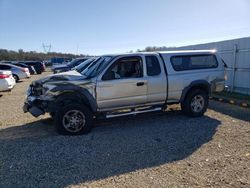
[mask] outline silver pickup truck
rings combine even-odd
[[[27,90],[27,97],[23,108],[24,112],[29,112],[36,117],[47,112],[51,114],[55,121],[59,134],[69,134],[74,135],[86,133],[91,130],[94,118],[105,117],[112,117],[139,113],[165,109],[168,104],[180,103],[182,110],[186,115],[194,117],[202,116],[205,112],[208,106],[209,98],[209,94],[214,91],[219,92],[224,89],[225,75],[225,71],[223,61],[214,51],[208,50],[203,50],[199,51],[173,51],[163,52],[119,54],[117,55],[105,55],[98,58],[87,68],[81,72],[73,71],[52,75],[33,82]]]

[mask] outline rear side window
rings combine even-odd
[[[11,69],[11,67],[7,65],[0,65],[0,69],[3,70],[7,70]]]
[[[207,55],[191,55],[179,56],[175,56],[171,57],[171,63],[174,69],[174,70],[179,71],[189,70],[198,69],[214,68],[218,67],[218,63],[216,58],[215,55],[209,54]]]
[[[146,56],[146,61],[147,75],[150,76],[155,76],[160,74],[161,72],[161,70],[159,62],[156,56]]]

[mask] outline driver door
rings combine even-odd
[[[143,68],[143,59],[139,56],[129,56],[125,57],[119,58],[112,63],[108,69],[100,77],[97,82],[97,98],[98,108],[104,110],[104,109],[121,108],[138,105],[146,103],[147,85],[147,81],[144,77]]]

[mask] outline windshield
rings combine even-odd
[[[66,64],[68,66],[70,66],[74,64],[77,60],[75,59],[71,61]]]
[[[93,58],[89,59],[83,62],[77,66],[72,69],[75,70],[80,73],[88,67],[95,59],[91,59]]]
[[[81,72],[81,74],[82,74],[90,78],[93,77],[97,76],[99,73],[103,71],[103,69],[105,69],[111,60],[112,60],[114,56],[103,56],[99,58],[95,61],[86,69]]]
[[[67,67],[71,67],[71,68],[76,66],[85,61],[87,59],[75,59],[65,65],[69,66]]]

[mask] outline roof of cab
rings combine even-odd
[[[141,52],[127,53],[123,53],[111,54],[107,54],[103,56],[122,56],[133,55],[137,56],[135,55],[151,54],[207,54],[214,53],[217,51],[215,50],[177,50],[175,51],[163,51],[147,52]]]
[[[181,50],[177,51],[160,51],[156,53],[165,54],[205,54],[203,53],[207,54],[214,53],[217,51],[215,50]]]

